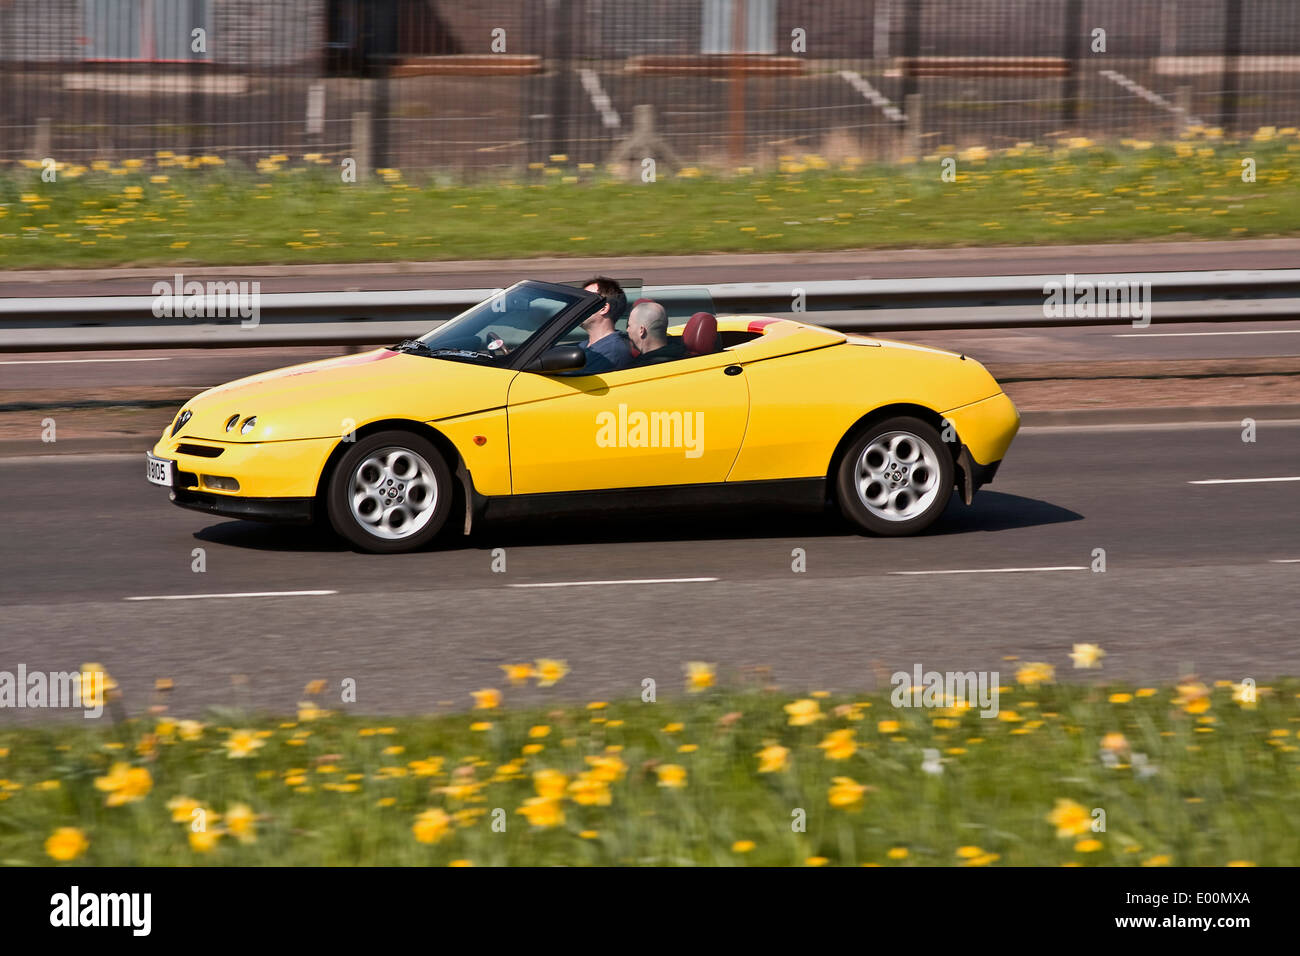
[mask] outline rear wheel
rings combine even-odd
[[[340,459],[332,475],[327,492],[327,511],[334,530],[358,549],[378,553],[394,553],[414,550],[430,542],[443,528],[452,507],[452,477],[445,460],[430,441],[413,433],[395,430],[377,433],[361,439]]]
[[[837,478],[838,501],[845,517],[863,529],[880,535],[899,536],[914,534],[928,527],[945,510],[954,486],[954,468],[951,454],[934,427],[919,419],[901,416],[875,423],[852,442],[841,461]]]

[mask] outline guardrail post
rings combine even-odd
[[[1192,86],[1184,84],[1179,86],[1176,90],[1174,99],[1175,105],[1175,121],[1174,136],[1179,137],[1185,135],[1191,123],[1192,111]]]
[[[357,180],[361,183],[369,178],[372,170],[371,153],[371,136],[370,113],[362,111],[352,113],[352,157],[355,161]]]
[[[51,121],[49,117],[37,118],[33,144],[33,159],[40,161],[50,156],[51,148]]]

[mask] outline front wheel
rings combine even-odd
[[[444,526],[452,506],[452,476],[445,460],[430,441],[413,433],[393,430],[364,437],[341,457],[331,477],[327,492],[327,510],[331,525],[339,535],[361,550],[379,553],[394,553],[414,550],[430,542]]]
[[[845,517],[864,530],[880,535],[900,536],[918,533],[936,520],[946,507],[954,486],[954,469],[952,457],[937,431],[925,421],[909,417],[896,417],[874,424],[853,441],[841,461],[837,478],[838,501]]]

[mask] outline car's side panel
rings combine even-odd
[[[743,376],[725,374],[725,368],[733,363],[729,353],[719,353],[594,376],[549,376],[522,372],[511,385],[508,410],[513,494],[528,494],[718,482],[725,479],[742,444],[748,412],[748,393]]]
[[[455,446],[471,475],[476,490],[485,496],[507,495],[511,492],[510,478],[509,441],[506,410],[502,408],[491,411],[428,423],[449,439]]]
[[[768,480],[826,475],[837,443],[859,418],[878,407],[899,403],[916,404],[937,412],[994,395],[1001,391],[990,375],[975,361],[962,362],[945,353],[918,349],[846,344],[744,365],[751,395],[751,417],[743,447],[727,480],[732,481]]]

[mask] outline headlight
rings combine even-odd
[[[225,425],[225,431],[230,432],[238,421],[240,415],[236,414],[230,417]]]
[[[171,435],[175,436],[185,424],[189,421],[193,413],[189,410],[183,410],[179,415],[171,431]]]
[[[256,425],[256,416],[252,416],[245,419],[240,429],[241,434],[247,434],[251,432]]]

